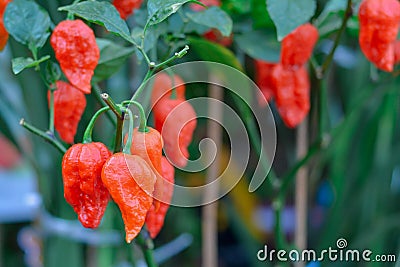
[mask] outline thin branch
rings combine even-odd
[[[347,5],[342,24],[338,32],[335,40],[331,50],[330,52],[323,63],[320,68],[317,69],[317,71],[316,75],[318,79],[322,79],[324,75],[328,69],[332,61],[337,47],[338,47],[340,39],[343,33],[346,28],[348,19],[351,17],[352,13],[352,0],[347,0]]]

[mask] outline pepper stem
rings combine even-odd
[[[147,125],[147,121],[145,113],[143,107],[139,102],[132,100],[126,100],[128,101],[123,101],[122,104],[123,105],[131,104],[135,105],[138,109],[140,114],[140,122],[139,129],[137,129],[141,132],[148,132]]]
[[[123,149],[123,153],[126,154],[131,154],[130,150],[131,150],[132,139],[134,124],[134,120],[132,111],[126,107],[125,112],[128,113],[129,119],[129,123],[128,138],[124,148]]]
[[[171,92],[170,99],[177,99],[177,94],[175,78],[173,71],[170,71],[172,70],[168,68],[166,69],[165,70],[170,78],[171,79],[171,83],[172,87]]]
[[[92,141],[92,134],[95,123],[100,115],[104,112],[108,111],[111,108],[107,106],[102,108],[95,113],[91,119],[84,133],[83,139],[83,143],[91,143]]]

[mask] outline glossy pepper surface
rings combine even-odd
[[[159,202],[163,200],[163,180],[161,163],[163,143],[161,135],[158,131],[151,127],[147,127],[147,132],[142,132],[135,128],[132,135],[131,154],[139,156],[146,161],[153,171],[157,178],[156,182],[154,186],[153,199],[154,197],[153,204],[158,210],[159,206]]]
[[[80,20],[66,20],[59,23],[55,28],[51,36],[50,42],[55,52],[55,55],[63,72],[71,84],[82,91],[83,93],[88,94],[91,92],[91,80],[100,57],[100,52],[98,48],[93,30]]]
[[[101,179],[101,174],[102,168],[105,162],[111,155],[111,153],[104,144],[97,142],[85,144],[76,144],[69,148],[63,157],[62,164],[62,173],[64,188],[64,196],[67,202],[73,207],[74,211],[78,214],[78,218],[84,227],[91,228],[97,228],[99,225],[103,216],[109,200],[109,194]]]
[[[85,109],[86,105],[86,99],[84,94],[73,86],[68,83],[61,81],[57,81],[56,84],[57,90],[54,91],[54,125],[62,140],[68,143],[73,143],[79,122]],[[47,97],[50,98],[50,92]]]
[[[181,99],[163,99],[153,108],[155,123],[155,127],[162,135],[164,143],[164,150],[166,155],[172,163],[179,167],[183,167],[186,166],[189,154],[188,147],[192,140],[193,134],[197,124],[196,114],[189,102]]]
[[[146,217],[146,225],[149,232],[151,238],[155,238],[161,230],[164,223],[166,214],[169,208],[170,203],[173,195],[174,182],[174,178],[175,172],[174,168],[165,157],[162,157],[161,162],[162,174],[166,182],[164,186],[163,191],[164,201],[160,203],[160,207],[157,211],[154,206],[151,207]]]
[[[360,6],[358,15],[360,24],[359,43],[362,51],[368,60],[372,62],[377,68],[388,72],[392,72],[395,62],[395,42],[399,31],[400,15],[400,3],[396,0],[363,0]]]
[[[104,184],[113,199],[120,209],[125,226],[126,238],[126,242],[129,243],[138,235],[145,222],[146,215],[152,204],[153,199],[152,196],[156,179],[155,175],[145,160],[138,156],[121,153],[116,153],[107,160],[103,167],[101,177]]]

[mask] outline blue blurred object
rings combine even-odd
[[[307,267],[320,267],[321,266],[320,262],[316,261],[311,261],[313,262],[309,262],[306,266]]]
[[[0,169],[0,223],[12,223],[32,221],[37,215],[43,200],[37,190],[35,177],[29,168],[25,166],[22,166],[16,169],[8,170]]]
[[[317,193],[317,202],[320,206],[327,207],[327,208],[331,206],[334,200],[335,196],[334,197],[334,192],[330,183],[326,180],[324,180],[319,187]]]

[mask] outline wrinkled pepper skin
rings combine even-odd
[[[170,76],[166,73],[165,72],[161,72],[155,75],[154,82],[151,97],[151,104],[154,105],[158,102],[165,98],[170,98],[171,96],[172,90],[175,85],[176,98],[179,99],[185,99],[185,87],[184,82],[178,75],[174,75],[172,80]]]
[[[169,183],[165,183],[163,190],[164,201],[160,203],[160,207],[157,211],[154,206],[151,207],[146,217],[146,225],[150,235],[150,237],[154,239],[159,233],[163,226],[166,214],[169,208],[169,205],[172,199],[174,186],[174,180],[175,172],[174,168],[164,156],[161,160],[162,173],[163,177]]]
[[[310,95],[310,85],[308,73],[305,67],[302,67],[298,69],[286,68],[281,65],[277,65],[274,69],[272,76],[272,82],[275,89],[275,99],[278,111],[284,122],[289,128],[293,128],[302,122],[309,112],[310,106],[309,93]]]
[[[181,99],[162,99],[153,109],[155,124],[155,128],[161,133],[164,143],[164,150],[167,157],[172,163],[178,167],[185,167],[189,156],[188,147],[192,140],[193,134],[197,124],[196,114],[189,102]]]
[[[298,68],[302,67],[309,59],[313,51],[314,47],[318,40],[318,36],[319,36],[317,28],[311,24],[307,23],[300,26],[288,35],[282,40],[281,54],[281,58],[280,63],[285,66],[289,67],[287,66]]]
[[[78,125],[86,106],[86,99],[84,94],[73,86],[65,82],[61,81],[57,81],[56,84],[57,90],[54,91],[54,125],[62,140],[68,143],[73,143],[74,139],[78,126]],[[48,95],[48,99],[50,99],[50,92]]]
[[[82,91],[83,93],[88,94],[91,92],[91,80],[100,57],[100,52],[98,48],[93,30],[80,20],[66,20],[59,23],[55,28],[51,36],[50,41],[51,45],[55,51],[55,55],[63,72],[71,84]]]
[[[147,126],[148,132],[140,132],[137,127],[134,129],[132,137],[131,154],[139,156],[146,161],[153,171],[157,178],[156,182],[154,186],[153,199],[154,197],[153,204],[157,210],[159,207],[160,201],[163,201],[163,180],[161,163],[163,143],[161,135],[158,131],[153,128]]]
[[[257,85],[260,89],[262,93],[267,101],[271,101],[273,99],[274,95],[274,90],[272,82],[272,74],[274,67],[278,64],[272,63],[271,63],[259,60],[255,60],[255,81]],[[263,106],[266,104],[265,100],[260,97],[259,100],[259,104]]]
[[[111,153],[104,144],[97,142],[85,144],[76,144],[69,148],[63,157],[62,164],[62,173],[64,188],[64,196],[67,202],[73,207],[74,211],[78,214],[78,218],[84,227],[91,228],[97,228],[99,225],[103,216],[109,200],[109,194],[101,179],[101,174],[102,168],[107,159],[111,156]]]
[[[4,12],[8,3],[12,1],[10,0],[0,0],[0,51],[2,51],[6,45],[8,40],[9,35],[6,29],[5,28],[3,18]]]
[[[134,10],[139,8],[141,6],[142,2],[142,0],[113,0],[113,4],[120,14],[121,18],[125,20],[126,19],[132,14]]]
[[[358,15],[360,23],[359,42],[362,51],[368,60],[374,64],[378,68],[384,71],[391,72],[393,69],[395,62],[395,43],[399,29],[400,17],[400,2],[396,0],[363,0],[360,6]]]
[[[116,203],[120,209],[125,226],[126,238],[126,242],[129,243],[138,235],[145,222],[146,215],[152,204],[153,200],[151,195],[154,189],[156,179],[155,175],[145,160],[138,156],[120,153],[116,153],[107,160],[103,167],[101,176],[103,183],[108,190],[112,198]]]

